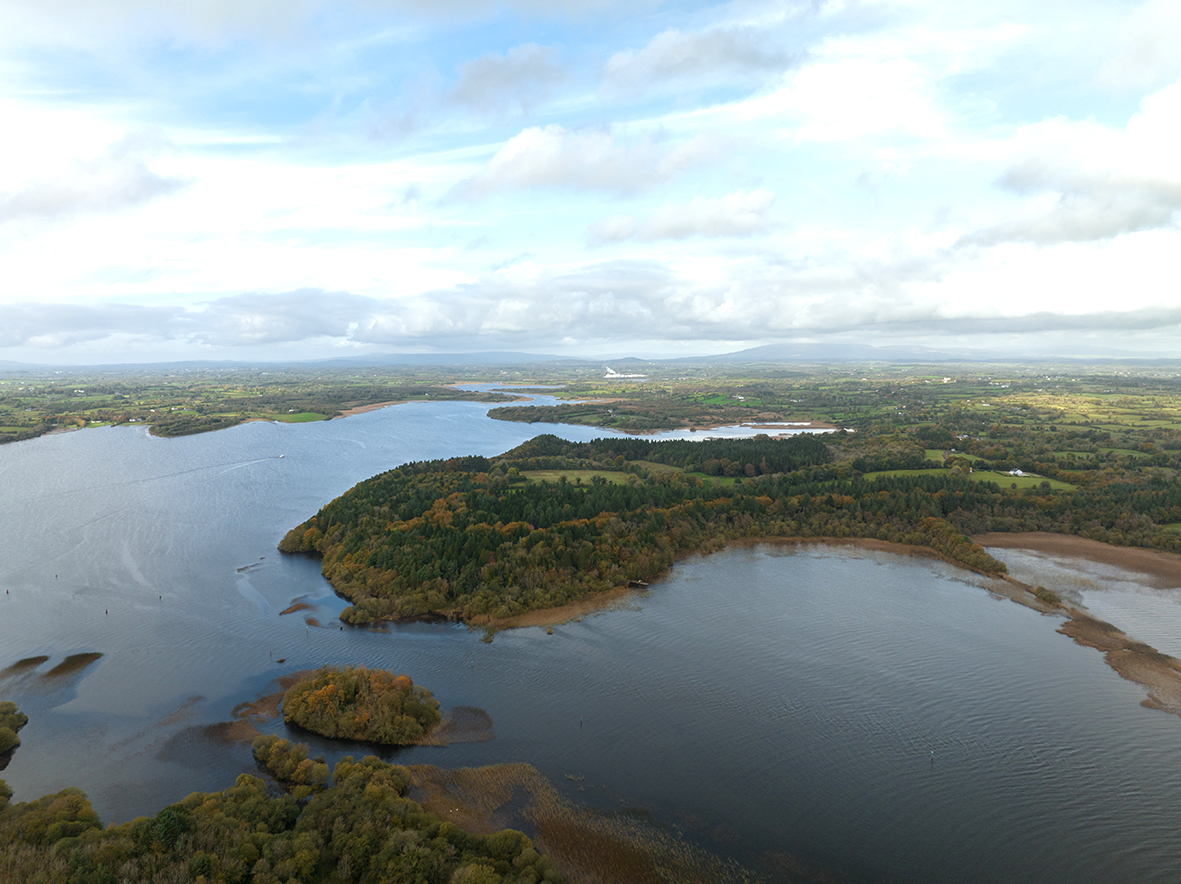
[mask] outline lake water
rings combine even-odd
[[[532,763],[569,797],[605,809],[638,808],[708,849],[766,873],[785,855],[804,868],[852,881],[1175,881],[1181,878],[1181,719],[1139,706],[1144,693],[1109,670],[1099,654],[1055,633],[1057,620],[989,595],[985,580],[928,561],[822,548],[743,548],[679,562],[668,578],[612,610],[564,626],[502,633],[490,644],[460,627],[418,624],[379,630],[340,629],[335,617],[342,607],[312,561],[275,552],[283,533],[360,480],[408,460],[504,451],[542,431],[585,440],[602,431],[493,422],[473,403],[407,404],[320,425],[252,424],[201,436],[157,440],[134,428],[90,430],[0,446],[0,668],[37,654],[50,659],[34,669],[0,677],[0,699],[15,699],[31,718],[4,777],[22,801],[77,784],[107,822],[150,813],[192,791],[221,789],[254,766],[247,747],[229,747],[206,738],[203,725],[228,720],[236,703],[252,699],[283,673],[331,663],[365,664],[409,673],[448,706],[476,706],[491,714],[496,737],[487,742],[393,752],[391,761],[457,766],[522,761]],[[68,654],[101,651],[103,658],[73,674],[47,675]],[[279,616],[297,598],[313,608]]]

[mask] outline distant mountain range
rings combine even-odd
[[[766,345],[724,354],[647,359],[636,357],[606,358],[575,357],[508,351],[490,351],[470,353],[384,353],[301,361],[272,361],[254,360],[232,361],[188,361],[161,363],[133,363],[66,366],[24,363],[0,360],[0,372],[118,370],[187,370],[191,371],[325,367],[331,368],[399,366],[429,366],[452,367],[502,365],[566,365],[609,366],[615,370],[655,364],[833,364],[838,363],[949,364],[956,363],[1081,364],[1132,363],[1139,365],[1174,365],[1181,362],[1179,358],[1145,357],[1133,352],[1114,350],[1088,357],[1080,357],[1046,353],[1037,357],[1019,357],[983,351],[940,349],[918,346],[886,346],[822,343],[784,343]]]

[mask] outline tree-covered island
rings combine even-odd
[[[387,745],[410,745],[422,739],[441,719],[438,701],[424,688],[415,684],[408,676],[362,667],[324,667],[289,688],[283,697],[282,710],[285,721],[326,737],[377,743]]]

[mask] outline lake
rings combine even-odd
[[[0,699],[14,699],[31,718],[4,777],[24,801],[73,784],[85,790],[105,822],[151,813],[189,793],[224,788],[241,772],[257,772],[248,749],[210,740],[204,726],[230,719],[234,705],[263,693],[278,675],[326,664],[361,664],[408,672],[448,707],[473,705],[490,713],[496,737],[488,742],[407,749],[386,755],[392,761],[458,766],[524,761],[533,764],[569,798],[606,810],[640,810],[696,844],[771,877],[787,866],[851,881],[1176,881],[1181,875],[1181,719],[1139,706],[1143,691],[1110,671],[1099,655],[1054,632],[1059,621],[988,594],[988,580],[927,560],[821,547],[745,547],[681,561],[664,580],[612,609],[564,626],[500,633],[490,645],[462,627],[424,624],[341,630],[335,619],[342,606],[312,560],[280,556],[274,547],[285,532],[357,482],[403,462],[472,453],[496,455],[543,431],[586,440],[603,431],[491,421],[476,403],[414,403],[320,424],[252,423],[212,434],[157,440],[140,427],[90,430],[0,446],[0,671],[29,656],[50,658],[34,669],[0,674]],[[1163,634],[1180,621],[1175,597],[1155,598],[1151,626]],[[49,675],[67,655],[101,652],[102,658],[76,671]],[[1123,601],[1135,576],[1095,572],[1094,582],[1117,581]],[[1040,567],[1014,551],[997,551],[1028,570]],[[311,609],[280,616],[297,599]]]

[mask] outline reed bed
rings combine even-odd
[[[447,771],[427,764],[409,767],[414,799],[440,817],[471,831],[485,833],[508,827],[525,831],[554,863],[569,884],[693,884],[753,882],[758,879],[748,870],[723,860],[687,841],[674,831],[637,817],[606,813],[568,801],[530,764],[506,764]]]

